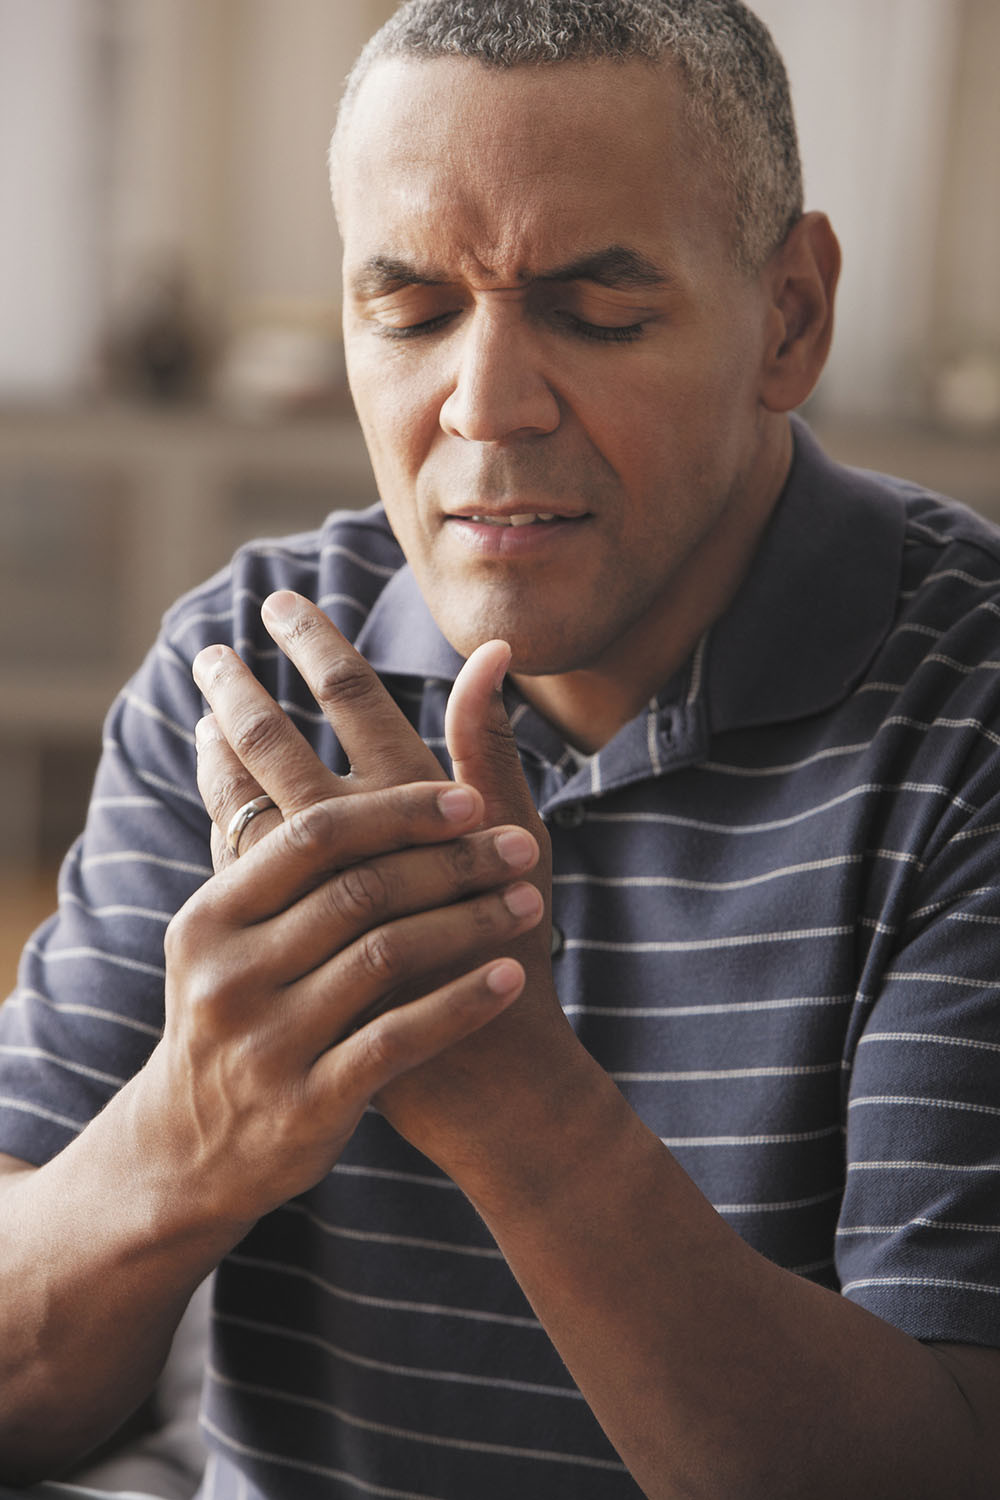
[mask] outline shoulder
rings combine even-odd
[[[1000,649],[1000,526],[960,502],[899,477],[835,464],[823,455],[809,473],[818,476],[828,505],[831,499],[840,521],[827,557],[835,560],[846,586],[840,611],[855,608],[860,594],[881,595],[884,627],[890,645],[901,631],[913,638],[922,635],[932,653],[934,642],[958,632],[973,663],[978,652],[995,668]],[[841,568],[845,560],[851,564],[854,588]]]
[[[1000,527],[958,502],[901,481],[893,481],[904,508],[905,521],[903,585],[922,592],[937,584],[958,584],[972,587],[979,592],[969,597],[974,599],[1000,586]]]
[[[912,633],[924,635],[932,654],[950,651],[968,669],[984,664],[995,677],[1000,655],[1000,527],[953,500],[910,486],[901,485],[905,522],[899,585],[898,624]]]

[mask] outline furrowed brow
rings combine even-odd
[[[670,286],[674,279],[669,273],[640,253],[627,247],[615,245],[583,256],[566,265],[542,274],[538,279],[553,282],[589,281],[606,287],[625,290],[649,288],[662,289]]]
[[[534,281],[553,283],[585,281],[619,290],[656,289],[663,290],[674,284],[675,278],[641,253],[625,246],[613,245],[584,255],[566,264],[547,271],[522,271],[517,278],[524,284]],[[448,284],[449,278],[443,273],[432,269],[422,270],[405,260],[393,256],[375,255],[366,261],[351,279],[352,292],[361,300],[378,298],[410,286],[440,286]]]
[[[444,284],[444,278],[429,272],[422,272],[408,262],[393,257],[377,255],[365,262],[351,280],[352,292],[361,299],[369,299],[390,294],[405,287],[419,285],[433,286]]]

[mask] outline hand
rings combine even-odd
[[[218,829],[224,829],[236,808],[263,791],[274,799],[278,810],[252,820],[241,842],[241,853],[254,845],[266,829],[324,799],[348,799],[359,817],[358,791],[444,774],[370,668],[315,606],[291,594],[280,594],[266,601],[262,615],[273,637],[297,667],[335,731],[352,765],[349,777],[339,778],[323,767],[296,729],[233,653],[214,647],[198,659],[199,679],[215,711],[213,727],[204,726],[199,785]],[[465,1042],[416,1072],[405,1086],[400,1074],[378,1094],[377,1102],[401,1132],[448,1170],[470,1151],[479,1152],[475,1137],[503,1133],[502,1118],[555,1092],[566,1066],[582,1052],[562,1013],[552,983],[548,923],[537,923],[503,950],[518,960],[526,977],[526,993],[502,1035],[494,1025],[478,1049]],[[499,689],[510,655],[503,642],[490,642],[473,654],[458,677],[447,709],[446,734],[457,778],[479,796],[485,825],[514,823],[529,831],[541,854],[531,877],[548,903],[550,882],[548,840],[525,783]],[[495,932],[483,929],[477,956],[481,964],[498,951]],[[213,843],[221,865],[231,860],[217,832]]]
[[[170,1127],[166,1134],[194,1181],[212,1198],[213,1213],[247,1222],[309,1186],[329,1170],[372,1096],[394,1078],[450,1046],[500,1013],[523,988],[524,970],[501,952],[542,918],[543,903],[535,887],[512,879],[538,861],[537,841],[519,827],[483,830],[484,802],[475,790],[436,780],[367,790],[374,777],[338,778],[321,766],[285,716],[232,653],[212,648],[198,659],[196,672],[216,715],[200,727],[200,780],[211,814],[223,824],[233,797],[245,800],[248,772],[221,733],[230,734],[279,807],[268,832],[256,838],[182,909],[167,931],[167,1028],[146,1076]],[[404,732],[380,741],[384,764],[409,767],[430,754],[403,720]],[[334,669],[325,680],[344,683],[348,673]]]

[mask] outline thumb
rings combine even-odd
[[[474,786],[485,799],[487,824],[514,821],[523,822],[527,815],[534,822],[536,815],[523,775],[513,733],[501,696],[502,683],[512,656],[509,645],[496,639],[479,646],[463,665],[450,695],[445,718],[445,736],[456,780]]]

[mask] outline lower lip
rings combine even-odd
[[[465,546],[481,555],[504,557],[524,556],[538,553],[563,542],[588,520],[586,516],[559,519],[543,522],[534,522],[519,526],[494,525],[466,518],[452,516],[446,518],[448,528]]]

